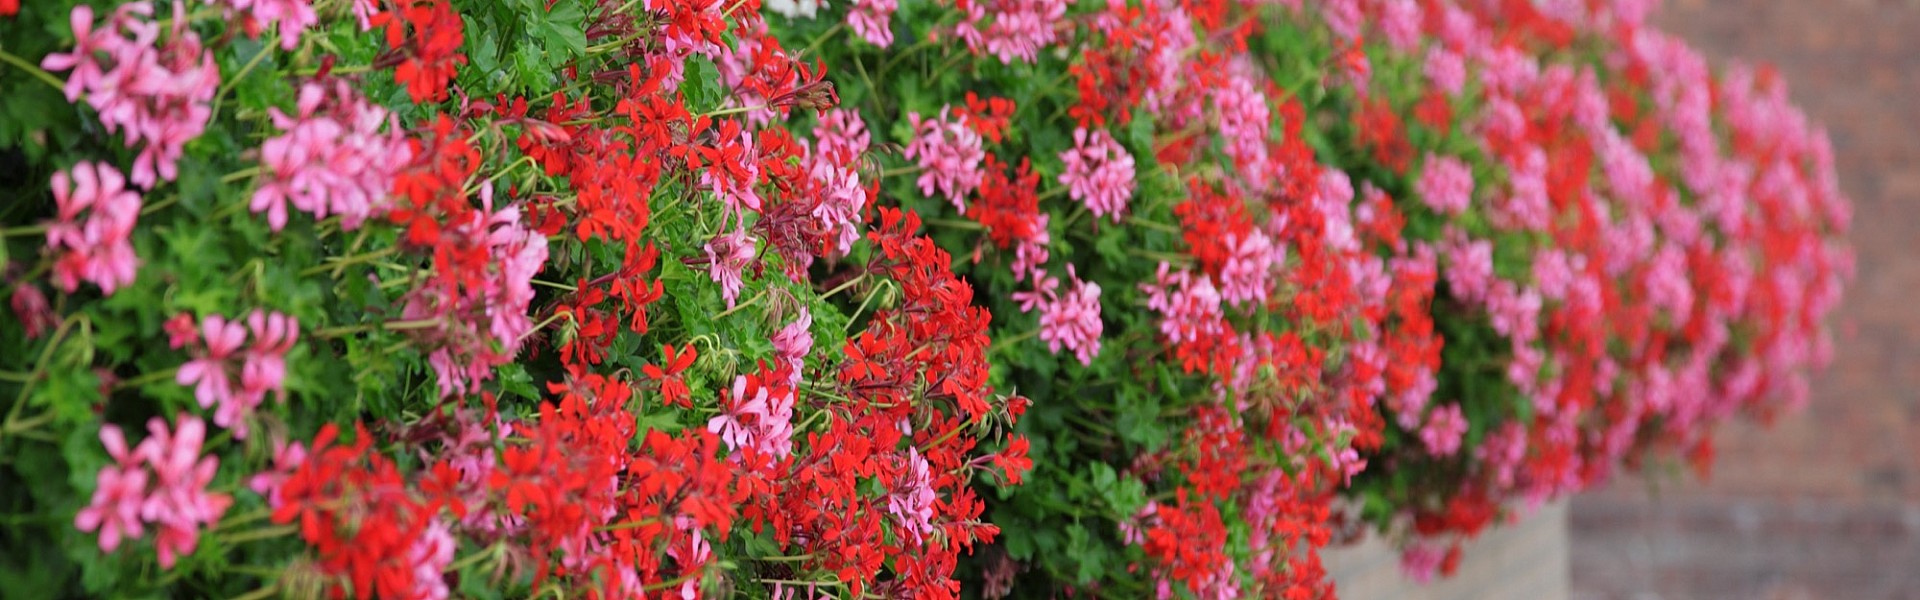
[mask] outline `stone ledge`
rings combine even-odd
[[[1467,545],[1456,576],[1422,585],[1407,579],[1399,571],[1398,554],[1375,535],[1354,546],[1325,550],[1321,556],[1341,598],[1349,600],[1403,599],[1408,600],[1564,600],[1570,596],[1568,521],[1565,501],[1542,507],[1538,512],[1515,524],[1494,528]]]

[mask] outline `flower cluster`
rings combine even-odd
[[[1065,168],[1058,178],[1061,184],[1067,186],[1071,199],[1084,203],[1094,217],[1110,217],[1115,222],[1119,221],[1135,187],[1134,159],[1104,130],[1096,130],[1091,133],[1083,128],[1074,130],[1075,147],[1060,155]]]
[[[14,319],[0,319],[0,460],[34,481],[0,491],[0,504],[62,517],[18,520],[9,536],[62,548],[48,557],[50,597],[298,593],[429,599],[472,596],[1318,598],[1333,594],[1317,553],[1371,523],[1404,547],[1403,567],[1422,579],[1458,565],[1462,542],[1502,519],[1649,462],[1711,456],[1712,426],[1741,413],[1768,417],[1806,401],[1809,375],[1831,355],[1826,323],[1850,274],[1849,215],[1824,134],[1793,107],[1774,74],[1735,65],[1721,71],[1645,23],[1644,2],[965,0],[904,8],[889,0],[412,1],[223,0],[158,21],[145,0],[120,6],[98,25],[92,8],[16,15],[0,0],[0,49],[36,53],[0,75],[33,110],[1,105],[0,148],[15,148],[46,192],[7,207],[0,270]],[[131,449],[118,425],[146,419],[150,435]]]
[[[245,324],[227,321],[219,315],[209,315],[202,320],[196,332],[190,315],[180,314],[168,322],[169,345],[175,348],[192,345],[195,358],[180,367],[176,379],[182,385],[193,386],[201,408],[214,410],[213,422],[232,431],[235,438],[244,439],[249,431],[246,420],[270,392],[284,396],[284,381],[286,374],[286,355],[298,340],[298,321],[283,314],[256,310],[247,316]]]
[[[128,147],[144,143],[131,172],[131,181],[144,188],[177,178],[177,165],[186,144],[204,131],[212,114],[210,104],[221,78],[213,58],[196,33],[186,27],[185,13],[178,2],[165,44],[160,44],[161,24],[153,19],[153,5],[145,0],[119,5],[100,28],[94,29],[92,8],[77,5],[70,17],[76,45],[70,53],[49,54],[40,64],[50,70],[71,71],[63,89],[70,102],[83,98],[97,111],[101,125],[109,132],[119,132]]]
[[[1048,344],[1050,351],[1059,352],[1063,346],[1073,352],[1083,365],[1091,364],[1093,355],[1098,355],[1103,324],[1100,319],[1101,307],[1099,301],[1101,290],[1098,284],[1081,280],[1070,264],[1068,278],[1071,282],[1065,292],[1059,291],[1059,281],[1041,270],[1035,270],[1033,277],[1035,290],[1013,293],[1012,298],[1021,303],[1022,313],[1038,309],[1040,325],[1039,337]]]
[[[856,34],[869,43],[884,48],[891,46],[893,39],[891,17],[898,8],[898,0],[857,0],[848,14],[846,23]]]
[[[965,212],[964,198],[981,185],[983,173],[980,165],[985,158],[982,136],[972,128],[964,117],[949,118],[949,110],[944,107],[936,118],[923,118],[917,112],[907,117],[915,135],[902,152],[905,157],[916,160],[922,172],[916,180],[922,195],[933,196],[936,191],[952,203],[956,209]]]
[[[1418,578],[1457,562],[1458,540],[1476,534],[1499,514],[1603,483],[1618,469],[1678,449],[1695,458],[1710,456],[1711,424],[1743,409],[1763,416],[1805,400],[1807,372],[1824,364],[1830,348],[1819,323],[1835,306],[1852,261],[1839,239],[1848,229],[1847,203],[1834,184],[1822,134],[1784,101],[1778,80],[1763,82],[1738,65],[1716,78],[1698,54],[1641,22],[1645,11],[1601,6],[1556,11],[1430,2],[1425,21],[1405,43],[1369,50],[1379,59],[1422,63],[1424,76],[1402,93],[1433,116],[1453,113],[1424,106],[1482,105],[1467,132],[1423,116],[1421,126],[1466,144],[1427,153],[1413,190],[1440,236],[1414,242],[1416,256],[1432,258],[1443,282],[1433,311],[1465,311],[1478,331],[1464,346],[1449,338],[1434,374],[1418,374],[1399,396],[1388,396],[1387,411],[1420,443],[1382,449],[1410,472],[1439,468],[1456,475],[1457,483],[1389,498],[1416,527],[1405,564]],[[1547,62],[1542,51],[1565,49],[1582,37],[1618,41],[1588,63]],[[1398,17],[1368,9],[1350,26],[1405,37]],[[1356,140],[1377,152],[1402,142],[1375,129]],[[1409,477],[1383,471],[1371,479],[1393,487]],[[1487,83],[1475,91],[1460,85],[1467,72]],[[1460,417],[1465,408],[1486,418],[1470,423]],[[1387,489],[1362,483],[1361,494]],[[1463,470],[1454,456],[1473,456]],[[1497,368],[1474,370],[1479,360]]]
[[[401,315],[418,326],[411,329],[416,340],[432,350],[427,358],[437,376],[441,395],[449,396],[476,392],[480,383],[490,378],[494,367],[511,361],[534,327],[527,310],[534,298],[532,279],[549,257],[546,237],[523,226],[519,207],[492,208],[490,200],[483,199],[483,205],[449,216],[431,245],[435,274],[408,294]]]
[[[266,212],[270,226],[276,231],[286,226],[288,204],[320,220],[337,214],[343,229],[355,229],[372,216],[384,214],[390,202],[386,196],[399,170],[411,160],[411,149],[387,110],[362,98],[344,80],[305,83],[300,88],[295,114],[289,115],[276,108],[269,109],[274,125],[282,133],[261,143],[262,182],[249,203],[253,212]]]
[[[112,424],[102,426],[98,436],[114,463],[100,469],[91,503],[76,514],[74,525],[82,531],[98,533],[100,550],[111,552],[126,541],[143,538],[146,525],[157,525],[156,550],[160,566],[170,568],[183,555],[194,553],[201,529],[217,522],[233,501],[228,495],[207,492],[221,461],[215,457],[201,455],[207,429],[201,419],[182,415],[170,431],[166,422],[156,416],[146,424],[150,436],[130,451],[122,429]]]
[[[278,37],[281,49],[289,51],[298,48],[303,31],[319,23],[319,17],[312,3],[307,0],[215,0],[230,16],[239,22],[242,29],[250,36],[257,38],[263,29],[273,28]],[[364,0],[355,0],[356,9]]]
[[[47,225],[46,242],[48,250],[59,254],[53,266],[55,284],[64,291],[73,292],[81,281],[93,282],[107,296],[136,279],[138,260],[130,240],[142,208],[139,193],[126,187],[126,178],[111,165],[83,161],[67,171],[58,172],[52,177],[51,188],[57,204],[57,219]]]
[[[1029,63],[1036,61],[1040,50],[1054,43],[1058,35],[1058,22],[1066,15],[1067,3],[1062,0],[964,0],[956,4],[964,12],[965,18],[955,29],[954,34],[976,52],[993,55],[1003,63],[1010,64],[1017,59]],[[987,22],[991,14],[991,23]]]

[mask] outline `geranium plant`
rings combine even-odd
[[[1740,413],[1767,417],[1806,400],[1806,376],[1831,354],[1825,323],[1849,274],[1848,213],[1824,134],[1789,104],[1777,76],[1736,65],[1716,74],[1685,45],[1644,25],[1648,3],[1407,0],[1178,1],[454,0],[230,0],[85,4],[53,0],[0,7],[0,184],[0,277],[11,311],[0,336],[0,578],[27,597],[162,595],[269,597],[1321,597],[1332,593],[1316,551],[1369,529],[1394,539],[1416,577],[1450,569],[1464,539],[1531,506],[1678,456],[1710,462],[1712,425]]]

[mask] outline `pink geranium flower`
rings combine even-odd
[[[75,7],[69,18],[77,41],[73,52],[48,54],[40,65],[51,71],[72,70],[63,89],[71,102],[84,97],[97,113],[104,128],[111,133],[120,133],[128,147],[145,143],[134,162],[131,179],[136,185],[149,188],[161,181],[171,181],[177,176],[176,165],[187,143],[203,132],[212,115],[210,105],[221,78],[212,54],[204,48],[197,34],[188,27],[183,5],[176,3],[173,27],[164,44],[160,44],[160,27],[151,18],[152,4],[142,1],[121,5],[98,30],[91,27],[93,11],[85,6]]]
[[[49,302],[39,286],[23,283],[16,286],[9,300],[9,305],[16,319],[23,327],[26,338],[30,340],[37,339],[58,326],[60,319],[53,311]]]
[[[1163,262],[1159,267],[1155,282],[1141,285],[1142,292],[1146,294],[1149,308],[1161,315],[1160,330],[1170,343],[1177,344],[1217,335],[1224,329],[1221,295],[1208,278],[1185,270],[1171,271],[1169,265]]]
[[[753,394],[749,394],[747,376],[742,375],[735,378],[723,412],[708,421],[707,430],[718,435],[729,448],[734,450],[754,444],[752,423],[767,419],[769,410],[767,388],[757,386]]]
[[[318,15],[309,0],[210,0],[210,3],[225,5],[230,18],[236,18],[246,25],[250,35],[256,38],[262,25],[278,28],[281,49],[290,51],[298,48],[300,36],[305,29],[318,23]]]
[[[218,458],[199,456],[206,434],[206,425],[200,418],[184,416],[177,418],[178,425],[171,431],[159,417],[149,420],[147,427],[150,435],[139,447],[155,477],[155,493],[142,508],[142,516],[150,521],[166,523],[195,521],[212,523],[226,507],[225,498],[206,495],[204,488],[211,480],[218,463]]]
[[[821,113],[818,124],[813,131],[816,142],[816,154],[843,163],[850,163],[866,152],[870,145],[870,133],[857,110],[844,108],[834,108]]]
[[[857,0],[847,16],[847,24],[859,37],[876,46],[886,48],[893,42],[890,19],[898,7],[897,0]]]
[[[434,325],[408,330],[428,350],[428,365],[435,371],[442,397],[477,392],[480,383],[492,378],[493,368],[512,360],[534,329],[527,312],[534,295],[531,278],[544,266],[548,255],[548,239],[524,224],[519,207],[493,208],[491,187],[481,187],[482,209],[464,214],[442,230],[441,237],[456,239],[455,246],[485,254],[489,260],[480,272],[435,274],[437,279],[408,292],[402,318]]]
[[[170,431],[165,421],[156,417],[147,422],[149,437],[130,453],[120,429],[110,424],[102,427],[101,440],[116,463],[102,469],[92,503],[76,516],[76,528],[82,531],[99,531],[102,551],[112,551],[125,539],[141,537],[144,523],[159,525],[156,541],[159,562],[163,568],[171,568],[180,556],[195,551],[201,529],[216,522],[231,504],[229,495],[208,492],[206,488],[217,472],[218,458],[201,455],[206,429],[200,418],[179,415],[176,428]]]
[[[256,213],[265,212],[271,227],[277,232],[288,221],[287,205],[320,219],[338,215],[342,230],[355,230],[368,218],[385,211],[396,174],[412,160],[412,149],[390,112],[366,100],[341,79],[330,85],[311,81],[301,86],[295,112],[292,116],[270,107],[269,115],[280,134],[265,141],[260,148],[262,168],[261,185],[251,198],[250,209]]]
[[[1104,129],[1096,129],[1090,132],[1084,128],[1077,128],[1074,133],[1074,147],[1059,155],[1065,166],[1057,181],[1068,187],[1069,198],[1083,203],[1094,217],[1110,217],[1117,224],[1133,193],[1135,186],[1135,165],[1133,157]]]
[[[922,118],[918,113],[910,113],[908,118],[915,135],[906,146],[903,153],[905,157],[916,160],[921,172],[916,182],[923,195],[934,197],[936,192],[948,199],[960,213],[965,214],[965,197],[979,187],[984,176],[982,165],[985,159],[982,137],[966,124],[964,116],[949,121],[949,109],[944,107],[937,118]]]
[[[715,235],[704,247],[709,260],[710,276],[713,281],[721,285],[722,296],[730,309],[735,306],[737,297],[744,286],[743,272],[748,264],[753,259],[756,242],[744,229],[737,229],[731,232]]]
[[[299,442],[275,442],[271,468],[249,477],[247,481],[248,488],[266,498],[269,508],[278,509],[281,505],[279,491],[282,485],[294,470],[305,464],[307,456],[306,447]]]
[[[146,501],[148,473],[140,467],[140,457],[129,452],[123,432],[118,426],[109,424],[102,427],[99,437],[115,463],[102,468],[96,478],[97,485],[90,504],[76,515],[75,527],[82,531],[100,533],[99,546],[103,551],[110,552],[116,549],[123,539],[137,539],[144,535],[141,511]]]
[[[51,181],[56,204],[56,219],[47,224],[47,248],[56,255],[53,271],[54,283],[64,291],[73,292],[82,280],[98,285],[104,294],[109,295],[135,280],[138,259],[131,243],[131,235],[142,207],[140,195],[125,187],[126,180],[119,171],[104,163],[82,162],[68,170],[55,173]]]
[[[1069,264],[1069,284],[1065,292],[1040,306],[1040,338],[1047,343],[1050,351],[1057,352],[1064,348],[1072,352],[1083,365],[1090,365],[1092,358],[1100,351],[1100,339],[1103,329],[1099,299],[1101,292],[1099,284],[1080,280]]]
[[[203,350],[196,353],[196,357],[181,367],[176,374],[176,381],[182,385],[195,386],[195,396],[202,408],[210,408],[216,405],[225,405],[232,402],[235,389],[230,373],[230,363],[246,341],[246,329],[241,323],[228,321],[219,315],[211,315],[202,320],[200,340],[204,345]]]
[[[1465,212],[1470,207],[1474,185],[1474,178],[1470,167],[1465,162],[1450,156],[1428,154],[1415,188],[1416,193],[1426,205],[1438,213],[1456,215]]]
[[[1016,59],[1031,63],[1037,60],[1039,51],[1058,39],[1058,24],[1065,15],[1067,4],[1066,0],[975,0],[965,4],[966,19],[956,27],[955,35],[965,41],[971,50],[996,56],[1004,64],[1010,64]],[[992,22],[987,24],[989,15]]]
[[[919,454],[917,449],[909,446],[904,468],[900,470],[898,479],[891,488],[892,492],[887,496],[886,511],[900,524],[901,529],[917,540],[936,531],[930,520],[935,515],[934,506],[938,496],[933,489],[929,463]]]
[[[1452,51],[1436,47],[1427,52],[1422,68],[1423,74],[1431,85],[1436,89],[1450,95],[1457,94],[1463,89],[1466,81],[1466,67],[1463,57]]]
[[[248,316],[245,326],[237,321],[229,321],[218,315],[211,315],[202,321],[198,339],[191,337],[191,329],[183,333],[183,345],[197,341],[204,345],[194,350],[195,358],[182,366],[176,375],[178,384],[194,386],[196,397],[202,408],[214,408],[214,424],[231,429],[238,440],[248,436],[247,418],[269,393],[284,394],[285,356],[298,340],[298,321],[281,313],[256,310]],[[252,343],[247,345],[250,332]]]
[[[1230,254],[1221,268],[1219,294],[1223,300],[1236,307],[1252,302],[1256,304],[1265,302],[1272,288],[1272,275],[1277,265],[1284,261],[1284,249],[1275,247],[1268,236],[1257,229],[1243,234],[1237,233],[1228,234],[1226,245]]]
[[[1379,6],[1380,12],[1379,25],[1388,43],[1400,52],[1414,52],[1420,43],[1422,12],[1417,0],[1385,0]]]
[[[798,317],[775,334],[772,339],[776,356],[789,367],[789,374],[791,383],[797,384],[800,379],[805,357],[812,351],[814,339],[810,330],[813,321],[810,311],[803,305],[798,312]]]
[[[1429,414],[1426,422],[1419,432],[1419,436],[1426,450],[1433,455],[1443,457],[1452,455],[1459,451],[1462,439],[1469,426],[1458,404],[1446,404],[1434,408]]]

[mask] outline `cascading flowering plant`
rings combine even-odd
[[[0,273],[13,317],[0,323],[0,501],[10,518],[0,539],[35,552],[0,552],[0,577],[29,596],[211,595],[436,598],[474,595],[787,598],[1080,596],[1317,598],[1333,593],[1316,553],[1369,523],[1405,548],[1404,568],[1422,579],[1457,563],[1461,542],[1504,518],[1655,460],[1711,458],[1711,426],[1741,412],[1768,417],[1807,400],[1807,375],[1831,355],[1825,323],[1851,270],[1847,210],[1824,134],[1790,105],[1776,75],[1736,64],[1716,74],[1691,49],[1645,25],[1647,2],[1532,3],[1437,0],[1195,0],[862,2],[283,0],[19,6],[0,1],[0,163],[0,186],[21,200],[0,210]]]

